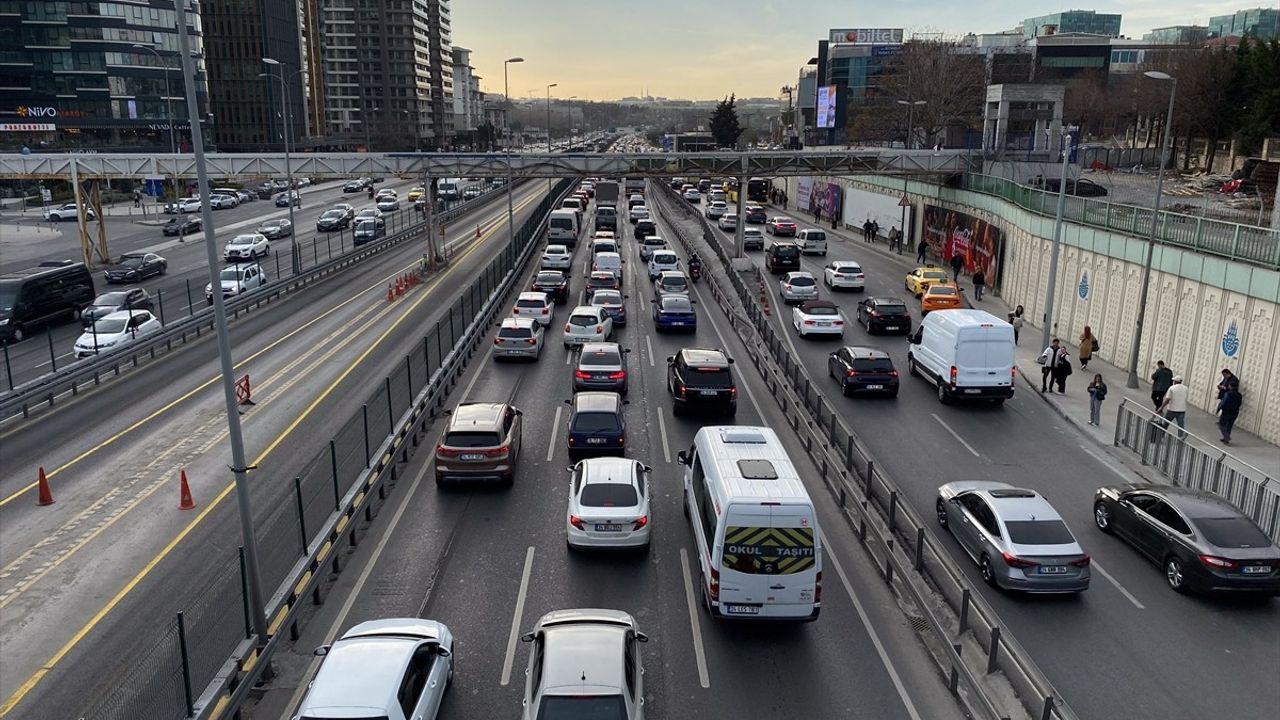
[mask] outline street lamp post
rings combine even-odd
[[[550,89],[558,86],[558,83],[551,83],[546,86],[546,107],[547,129],[547,147],[548,153],[552,153],[551,121]]]
[[[278,73],[260,73],[259,76],[269,78],[278,77],[281,85],[281,117],[284,127],[282,134],[284,149],[287,186],[286,197],[291,230],[290,234],[291,242],[291,265],[293,273],[297,274],[301,272],[301,257],[296,238],[296,227],[294,215],[294,204],[295,190],[291,170],[290,138],[291,116],[288,100],[289,95],[285,75],[285,67],[281,62],[265,56],[262,60],[264,64],[277,68]]]
[[[1126,386],[1130,388],[1139,388],[1139,380],[1137,372],[1142,332],[1145,316],[1157,229],[1162,198],[1163,183],[1166,165],[1169,159],[1170,145],[1172,134],[1172,122],[1177,85],[1176,78],[1166,73],[1158,71],[1148,71],[1143,74],[1152,79],[1171,82],[1160,164],[1158,169],[1156,191],[1138,305],[1137,317],[1133,333]]]
[[[1057,272],[1060,252],[1067,179],[1070,151],[1070,127],[1064,126],[1062,130],[1062,138],[1060,145],[1062,160],[1058,198],[1055,216],[1054,231],[1050,262],[1045,311],[1043,322],[1041,348],[1047,348],[1050,344],[1054,321],[1054,307],[1056,296]]]
[[[175,118],[173,113],[169,72],[170,66],[153,46],[133,43],[132,48],[146,50],[156,56],[158,62],[163,66],[165,82],[165,98],[171,148],[171,154],[175,156],[176,163],[176,139]],[[178,201],[179,195],[178,180],[175,166],[172,176],[172,181],[174,197],[174,202]]]
[[[927,104],[924,100],[913,101],[909,100],[896,100],[897,104],[906,106],[908,111],[907,124],[907,141],[904,149],[911,149],[912,140],[913,112],[915,106]],[[907,229],[907,203],[902,203],[900,227],[900,236],[898,242],[897,253],[901,256],[904,242],[913,239]],[[906,200],[908,193],[908,185],[909,179],[905,172],[905,155],[904,158],[904,170],[903,177],[904,183],[903,200]]]
[[[504,111],[504,133],[507,164],[507,175],[506,190],[508,210],[508,238],[510,250],[513,254],[514,262],[514,252],[515,238],[513,212],[513,184],[514,180],[512,169],[511,144],[508,115]],[[516,56],[504,60],[504,102],[509,110],[510,102],[508,72],[508,66],[512,63],[524,63],[523,57]]]
[[[567,98],[568,108],[568,121],[569,143],[572,148],[575,137],[573,126],[572,101],[579,98],[578,96],[570,96]]]
[[[230,469],[233,473],[244,552],[248,612],[255,635],[254,642],[259,649],[264,648],[269,640],[269,627],[266,620],[251,497],[247,474],[252,468],[248,466],[241,427],[234,374],[235,366],[232,356],[226,316],[225,302],[220,289],[220,263],[216,244],[216,230],[209,199],[210,183],[204,148],[204,135],[196,125],[199,109],[195,72],[186,18],[186,2],[176,2],[175,9],[180,58],[189,117],[192,121],[191,139],[200,196],[207,264],[214,315],[231,458]],[[268,680],[272,673],[269,664],[262,673]]]

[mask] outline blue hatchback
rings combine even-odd
[[[663,294],[653,301],[654,305],[653,320],[657,331],[680,330],[695,331],[697,326],[697,316],[694,307],[694,303],[688,295],[678,294]]]
[[[623,408],[626,403],[617,392],[578,392],[571,400],[564,401],[571,406],[567,432],[567,448],[570,458],[575,458],[588,454],[607,454],[622,455],[625,449],[625,439],[626,429]]]

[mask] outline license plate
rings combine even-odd
[[[1049,575],[1066,574],[1067,570],[1066,566],[1039,566],[1038,573],[1042,575]]]
[[[1271,572],[1272,568],[1268,565],[1260,565],[1256,566],[1243,566],[1241,569],[1243,574],[1266,574]]]
[[[604,524],[598,523],[593,526],[596,532],[618,532],[622,531],[622,526],[619,524]]]
[[[887,331],[894,331],[900,328],[896,325],[890,325],[883,328]]]
[[[975,389],[966,389],[963,391],[967,394],[979,394],[981,393],[981,389],[973,388]]]
[[[829,322],[819,322],[818,325],[820,327],[831,327],[831,323]]]
[[[459,457],[460,460],[465,461],[476,461],[484,459],[484,454],[461,454]]]
[[[714,390],[702,390],[699,395],[706,396],[716,396],[718,393]]]
[[[606,438],[588,438],[588,444],[602,444],[606,443]]]
[[[760,606],[742,605],[724,605],[724,610],[726,614],[737,615],[758,615],[760,611]]]
[[[871,390],[882,390],[884,386],[882,385],[874,384],[876,385],[868,385],[867,384],[866,389]]]

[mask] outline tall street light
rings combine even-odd
[[[216,230],[209,200],[210,183],[204,148],[204,136],[195,119],[200,117],[194,64],[186,20],[187,2],[176,2],[175,9],[179,48],[188,112],[192,127],[191,137],[200,197],[207,264],[214,315],[231,457],[230,469],[233,473],[244,552],[248,610],[255,637],[255,645],[262,650],[269,640],[269,627],[266,620],[250,490],[247,475],[250,469],[247,463],[236,394],[233,360],[226,317],[225,302],[220,289],[220,260],[216,244]],[[271,678],[270,666],[264,668],[264,677]]]
[[[558,83],[551,83],[546,86],[546,106],[547,128],[547,147],[548,153],[552,153],[551,118],[550,91],[553,88],[558,86]]]
[[[1130,388],[1139,388],[1138,366],[1142,331],[1144,323],[1157,229],[1162,198],[1163,183],[1166,165],[1169,159],[1173,112],[1177,86],[1176,78],[1166,73],[1158,71],[1147,71],[1143,75],[1154,80],[1167,81],[1171,83],[1161,156],[1161,162],[1158,169],[1156,191],[1138,305],[1138,313],[1133,333],[1126,386]]]
[[[294,204],[295,190],[291,170],[290,138],[291,116],[288,100],[289,95],[286,81],[285,68],[284,64],[272,58],[264,57],[261,62],[277,69],[277,73],[260,73],[259,76],[267,78],[278,77],[281,85],[281,117],[284,127],[282,134],[284,145],[287,184],[286,195],[291,232],[291,265],[294,275],[301,272],[301,258],[296,239],[296,227],[294,215]]]
[[[508,236],[510,251],[514,254],[515,239],[513,213],[513,180],[511,146],[508,111],[511,105],[509,90],[508,65],[514,63],[523,63],[525,58],[517,56],[504,60],[504,101],[508,110],[503,116],[507,171],[506,190],[508,210]]]
[[[574,141],[575,136],[573,126],[572,101],[579,98],[577,96],[570,96],[567,98],[568,108],[568,121],[569,141],[571,147]]]
[[[895,101],[897,104],[907,106],[908,110],[907,125],[907,136],[906,149],[912,149],[914,144],[913,137],[913,113],[914,107],[927,104],[927,101],[921,100],[912,101],[899,99]]]
[[[911,101],[898,99],[896,103],[907,107],[907,141],[904,149],[911,149],[912,141],[913,113],[914,107],[927,104],[924,100]],[[907,203],[902,203],[900,227],[901,235],[898,242],[897,251],[901,256],[904,242],[913,241],[913,233],[909,233],[907,226]],[[903,178],[904,182],[903,195],[903,200],[907,200],[909,179],[905,171],[905,155],[904,157],[904,168]]]
[[[1043,322],[1041,348],[1049,347],[1054,321],[1054,307],[1056,296],[1057,271],[1060,253],[1068,167],[1070,155],[1070,126],[1063,126],[1060,147],[1062,162],[1050,263],[1046,300],[1046,307]]]
[[[162,66],[164,70],[166,112],[168,120],[171,149],[171,154],[176,156],[177,152],[176,148],[175,121],[172,105],[171,90],[169,73],[170,66],[153,46],[134,43],[131,47],[135,49],[146,50],[156,56],[157,60]],[[179,198],[178,180],[175,166],[172,176],[172,181],[175,204]]]

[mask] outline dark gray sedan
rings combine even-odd
[[[293,234],[292,225],[288,219],[280,218],[268,220],[260,224],[256,231],[269,239],[277,239],[289,236]]]
[[[592,342],[583,344],[574,367],[573,392],[586,390],[613,391],[625,396],[627,392],[628,384],[625,356],[630,350],[621,348],[617,342]]]
[[[138,252],[121,254],[119,263],[105,271],[105,279],[108,284],[137,282],[151,276],[164,274],[167,269],[167,261],[162,257],[154,253],[146,253]]]

